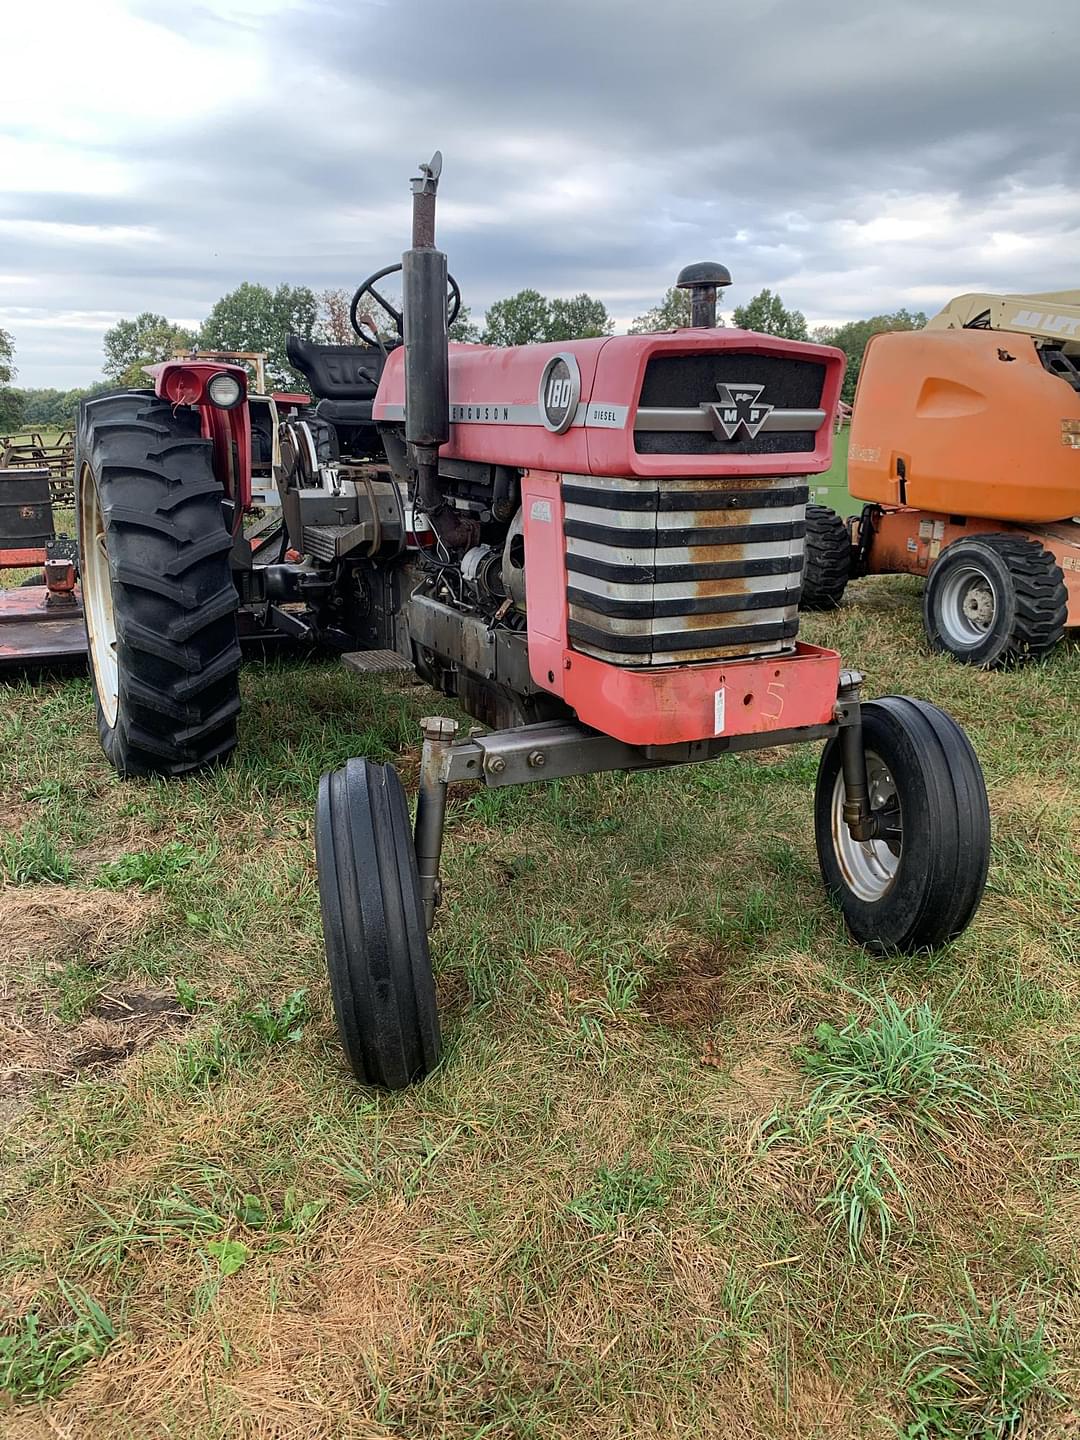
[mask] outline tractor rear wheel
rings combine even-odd
[[[1040,543],[1019,533],[985,533],[949,544],[931,570],[924,593],[923,611],[926,633],[934,649],[947,652],[961,662],[988,668],[1001,668],[1044,656],[1063,636],[1067,613],[1067,592],[1062,572],[1051,554]]]
[[[961,934],[976,911],[984,889],[989,860],[990,820],[985,784],[977,757],[963,729],[947,713],[924,701],[892,696],[862,705],[862,726],[872,813],[879,819],[881,838],[855,841],[843,817],[845,793],[839,739],[829,740],[821,757],[815,796],[815,837],[823,880],[855,940],[878,953],[931,949]]]
[[[352,758],[341,770],[324,775],[320,782],[315,825],[317,863],[325,948],[339,1033],[350,1065],[360,1082],[396,1091],[420,1080],[439,1063],[441,1045],[434,982],[421,902],[415,852],[403,787],[394,766]]]
[[[223,514],[223,492],[213,473],[210,441],[201,438],[197,412],[173,407],[148,392],[131,392],[92,399],[81,406],[74,456],[82,594],[99,733],[106,756],[121,775],[180,775],[222,760],[234,749],[239,706],[237,618],[238,598],[228,561],[232,542]]]
[[[808,504],[806,508],[805,550],[800,607],[805,610],[829,610],[837,608],[841,602],[850,574],[851,558],[851,542],[847,527],[839,514],[827,506]]]

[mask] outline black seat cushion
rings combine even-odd
[[[372,400],[352,401],[321,399],[316,407],[315,413],[321,418],[336,426],[349,426],[372,425]]]
[[[385,360],[379,350],[360,345],[350,346],[322,345],[291,334],[286,337],[286,352],[288,360],[308,381],[315,397],[344,402],[368,402],[368,420],[370,423],[370,402],[374,399]]]

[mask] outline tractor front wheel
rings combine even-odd
[[[321,777],[317,806],[315,838],[325,949],[340,1038],[353,1071],[360,1082],[396,1091],[420,1080],[438,1064],[441,1047],[434,982],[421,901],[415,852],[402,783],[393,766],[354,758],[341,769]]]
[[[1067,592],[1062,571],[1051,554],[1040,543],[1021,534],[1003,532],[980,535],[948,545],[931,570],[924,593],[923,609],[925,630],[932,646],[960,661],[988,669],[1006,667],[1045,655],[1063,636],[1067,613]]]
[[[927,702],[901,697],[886,697],[862,705],[862,729],[872,813],[879,822],[879,839],[855,841],[842,814],[846,797],[839,739],[828,741],[820,763],[815,798],[815,831],[819,862],[826,888],[839,907],[854,939],[878,953],[931,949],[959,935],[971,920],[982,896],[989,864],[990,824],[987,794],[978,758],[962,728],[948,714]]]
[[[180,775],[225,759],[236,745],[240,652],[237,637],[238,596],[228,563],[232,542],[223,513],[223,491],[213,471],[210,441],[201,437],[198,412],[177,408],[145,391],[103,396],[82,404],[75,449],[75,474],[81,585],[99,733],[106,755],[119,773],[127,775]]]

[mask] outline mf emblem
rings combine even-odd
[[[720,402],[703,406],[710,415],[716,437],[733,440],[741,428],[745,430],[747,437],[752,440],[757,436],[774,407],[760,399],[764,388],[762,384],[727,382],[719,382],[716,386]]]

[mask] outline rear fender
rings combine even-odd
[[[252,453],[250,416],[247,399],[248,374],[241,366],[181,360],[165,362],[145,367],[153,379],[155,393],[178,408],[183,405],[199,410],[202,436],[212,441],[214,473],[228,498],[235,503],[234,533],[239,530],[243,514],[252,506],[251,457]],[[241,384],[243,399],[232,408],[223,409],[208,398],[207,387],[213,377],[222,373],[231,375]]]

